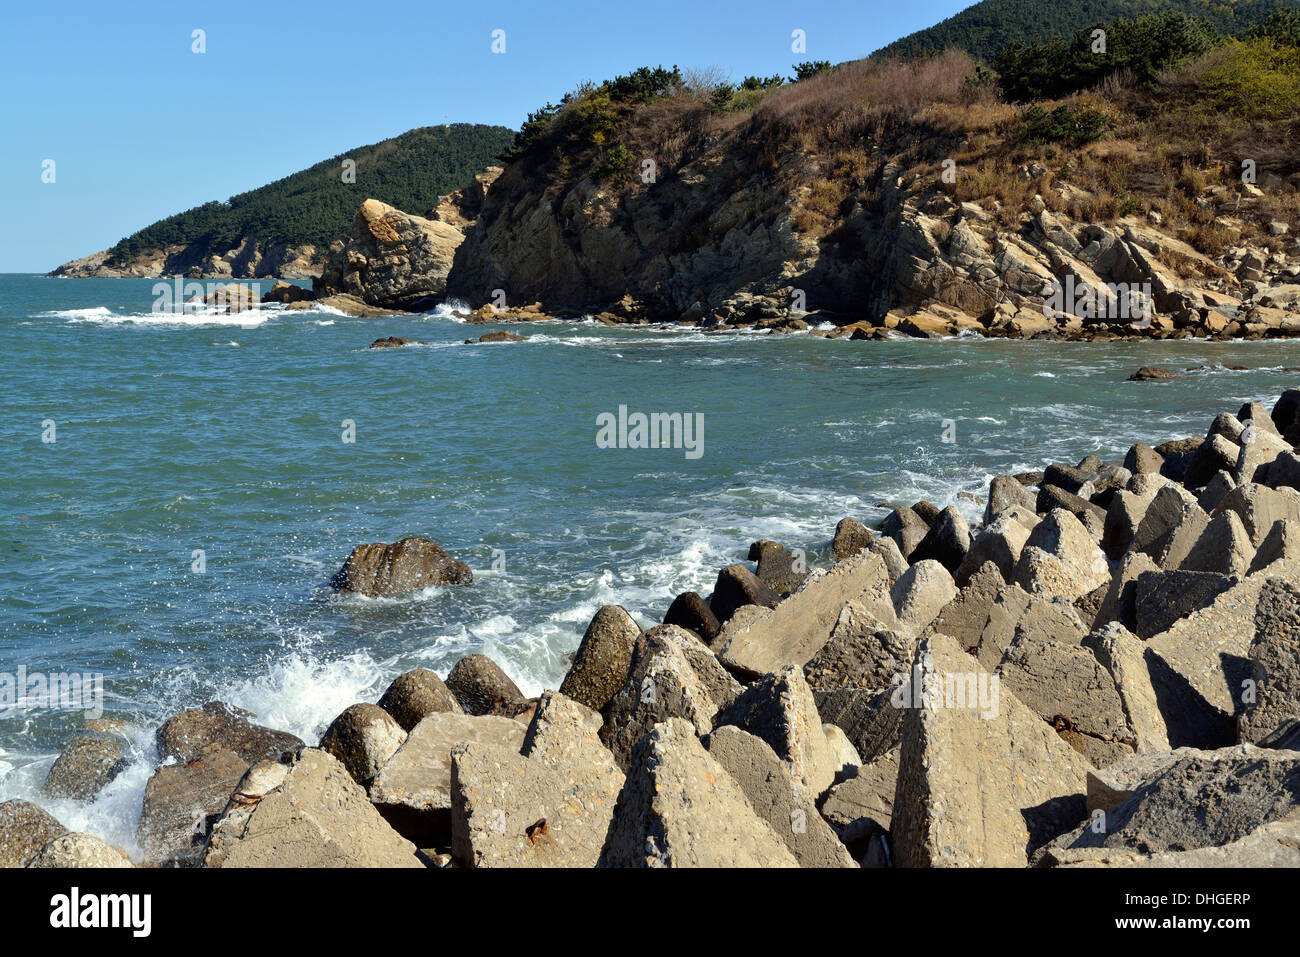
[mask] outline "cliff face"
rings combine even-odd
[[[196,279],[244,279],[277,277],[291,279],[312,278],[320,273],[320,264],[312,262],[317,247],[309,244],[294,246],[246,237],[236,248],[214,253],[206,243],[174,245],[140,254],[121,267],[106,265],[112,251],[107,250],[61,265],[48,275],[57,277],[80,278],[160,278],[180,275]]]
[[[446,293],[478,305],[502,289],[510,305],[537,302],[549,313],[598,313],[663,320],[716,318],[725,323],[773,320],[803,310],[837,322],[895,326],[912,316],[912,327],[947,332],[978,326],[1013,336],[1107,328],[1113,331],[1193,329],[1205,334],[1290,331],[1290,320],[1263,302],[1300,274],[1300,257],[1243,245],[1217,262],[1159,228],[1150,217],[1127,216],[1110,223],[1076,222],[1065,208],[1078,191],[1065,183],[1047,183],[1046,171],[1027,166],[1008,174],[1024,182],[1032,198],[1010,220],[976,202],[961,202],[943,188],[939,168],[905,170],[882,148],[872,158],[876,171],[817,229],[800,228],[815,206],[819,158],[792,151],[780,158],[777,171],[759,171],[739,142],[722,141],[661,184],[620,188],[585,177],[561,188],[540,180],[521,162],[507,169],[487,195],[481,215],[456,253]],[[1254,200],[1220,192],[1225,212]]]
[[[550,314],[798,328],[806,321],[941,334],[969,328],[993,335],[1271,335],[1300,333],[1295,284],[1300,272],[1295,216],[1300,212],[1300,169],[1272,117],[1295,115],[1294,103],[1248,117],[1205,117],[1204,104],[1222,63],[1256,55],[1238,44],[1153,87],[1123,87],[1025,107],[999,100],[959,54],[903,64],[860,62],[753,95],[763,99],[746,113],[718,112],[719,96],[678,89],[619,99],[621,79],[587,91],[526,126],[514,161],[490,188],[447,277],[446,294],[475,306],[504,298],[509,309],[532,304]],[[1258,161],[1257,180],[1242,177],[1244,142]]]

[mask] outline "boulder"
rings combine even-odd
[[[1100,538],[1105,524],[1106,510],[1084,498],[1051,485],[1042,485],[1036,500],[1036,512],[1045,514],[1058,509],[1063,510],[1073,515],[1091,531],[1095,528],[1095,537]]]
[[[1284,435],[1290,430],[1300,416],[1300,390],[1290,389],[1283,392],[1271,413],[1271,418],[1278,433]]]
[[[1135,736],[1128,724],[1122,702],[1110,672],[1103,667],[1090,649],[1078,644],[1018,638],[1009,648],[995,673],[1002,681],[1002,688],[1017,697],[1094,766],[1103,767],[1133,753]]]
[[[1258,547],[1247,571],[1246,575],[1253,575],[1269,567],[1277,561],[1293,561],[1300,558],[1300,523],[1284,520],[1275,523]]]
[[[1238,486],[1228,493],[1214,510],[1214,516],[1229,510],[1236,512],[1250,537],[1252,544],[1258,546],[1277,521],[1285,520],[1300,523],[1300,502],[1295,497],[1256,483],[1245,483]]]
[[[1104,521],[1101,545],[1106,555],[1113,559],[1117,559],[1132,547],[1133,541],[1151,503],[1151,499],[1127,490],[1121,490],[1112,497]]]
[[[512,717],[526,710],[529,703],[517,686],[491,658],[480,654],[470,654],[459,659],[449,673],[445,683],[466,714],[475,715],[491,714]]]
[[[471,584],[473,580],[472,572],[466,564],[453,558],[435,542],[427,538],[409,537],[392,544],[374,543],[355,547],[341,569],[329,583],[337,591],[360,594],[369,597],[387,597],[435,586]]]
[[[1300,753],[1256,748],[1246,744],[1218,750],[1186,753],[1135,790],[1131,797],[1103,814],[1101,828],[1090,821],[1050,842],[1052,849],[1108,848],[1133,850],[1149,854],[1222,846],[1244,839],[1263,825],[1294,817],[1300,782]]]
[[[885,627],[858,601],[850,600],[845,605],[827,643],[804,665],[803,674],[816,700],[826,693],[842,689],[877,690],[888,686],[894,676],[907,671],[913,656],[915,640]]]
[[[1238,445],[1218,433],[1206,439],[1188,459],[1181,480],[1188,489],[1201,488],[1219,471],[1233,471],[1237,464],[1242,451]]]
[[[910,559],[911,553],[929,532],[929,525],[913,508],[901,507],[891,512],[882,523],[881,531],[884,536],[893,539],[904,559]]]
[[[30,859],[25,867],[41,869],[49,868],[66,869],[120,869],[134,867],[123,850],[108,844],[99,838],[85,833],[69,832],[53,839]]]
[[[956,507],[949,506],[941,511],[931,524],[929,530],[908,558],[914,565],[926,560],[935,560],[951,573],[956,573],[970,548],[971,538],[969,526]]]
[[[529,337],[524,335],[518,334],[508,330],[497,330],[482,335],[477,338],[472,338],[464,340],[464,344],[488,344],[504,342],[515,342],[526,341]]]
[[[478,742],[460,746],[452,751],[452,846],[455,857],[468,867],[527,866],[591,867],[597,863],[625,777],[599,739],[600,714],[558,693],[547,691],[540,697],[521,750]]]
[[[1174,535],[1189,516],[1194,516],[1193,521],[1199,521],[1202,529],[1208,520],[1197,504],[1195,498],[1178,486],[1171,483],[1160,488],[1145,510],[1140,523],[1129,546],[1131,550],[1144,552],[1162,567]]]
[[[1294,485],[1294,470],[1295,458],[1291,446],[1274,432],[1251,428],[1243,432],[1242,439],[1236,458],[1229,468],[1235,481],[1239,484],[1254,482],[1263,482],[1275,487],[1278,483]],[[1272,478],[1273,466],[1278,458],[1284,454],[1289,457],[1278,470],[1279,479],[1285,477],[1280,483]]]
[[[961,647],[970,653],[977,647],[994,605],[1005,583],[997,565],[990,561],[985,563],[966,583],[956,597],[941,610],[929,627],[929,631],[947,635],[955,639]],[[909,652],[908,663],[912,659]]]
[[[1252,667],[1253,693],[1238,721],[1238,739],[1243,742],[1259,741],[1290,720],[1300,719],[1300,589],[1283,578],[1269,578],[1261,590],[1254,617],[1254,636],[1248,652]]]
[[[718,713],[715,725],[733,725],[762,739],[771,747],[793,781],[816,799],[833,783],[840,767],[830,746],[810,688],[799,667],[787,666],[747,687],[729,706]]]
[[[155,735],[159,756],[185,763],[199,758],[208,747],[217,746],[233,752],[250,764],[265,760],[275,760],[304,746],[304,742],[294,735],[254,724],[249,720],[253,715],[220,702],[215,701],[171,717],[158,728]]]
[[[259,762],[248,770],[219,820],[213,826],[202,862],[207,867],[287,867],[291,868],[356,867],[423,868],[414,847],[389,826],[367,799],[365,792],[336,758],[319,749],[302,749],[289,764]]]
[[[1144,644],[1118,622],[1111,622],[1088,635],[1083,642],[1084,646],[1092,650],[1097,660],[1110,674],[1121,702],[1126,723],[1132,732],[1132,748],[1139,754],[1168,752],[1170,747],[1166,725],[1160,709],[1146,660]]]
[[[808,570],[805,560],[778,543],[767,540],[760,540],[751,544],[748,554],[748,559],[757,563],[756,576],[777,595],[786,595],[794,591],[807,576]]]
[[[1087,810],[1090,816],[1099,810],[1107,812],[1128,800],[1144,784],[1153,780],[1184,757],[1206,753],[1190,748],[1181,748],[1173,751],[1167,749],[1162,752],[1136,753],[1106,767],[1089,771],[1087,778]]]
[[[599,864],[608,867],[796,867],[799,863],[780,836],[758,815],[740,787],[700,743],[691,722],[672,717],[654,727],[637,742]]]
[[[1048,466],[1044,471],[1043,484],[1055,486],[1075,495],[1079,495],[1084,486],[1091,485],[1097,476],[1095,472],[1089,471],[1066,464],[1056,463]]]
[[[1147,855],[1131,849],[1087,848],[1067,849],[1045,848],[1038,866],[1054,867],[1107,867],[1212,870],[1227,868],[1293,868],[1300,865],[1300,819],[1291,817],[1275,821],[1258,828],[1239,840],[1222,845],[1183,851],[1169,851]]]
[[[438,675],[429,669],[417,668],[399,675],[389,686],[377,704],[390,715],[404,731],[409,733],[422,719],[430,714],[445,712],[459,713],[463,709]]]
[[[1237,483],[1227,471],[1221,471],[1211,478],[1197,498],[1197,503],[1207,514],[1212,513],[1228,494],[1236,487]]]
[[[1081,643],[1088,630],[1069,600],[1029,594],[1017,585],[1008,585],[1001,590],[990,609],[988,619],[980,635],[975,654],[982,667],[991,672],[997,668],[1008,649],[1018,640],[1055,641],[1073,644]]]
[[[746,605],[755,605],[774,609],[780,601],[780,596],[765,584],[743,564],[733,564],[722,569],[718,574],[713,593],[709,600],[709,606],[721,623],[731,618],[739,607]]]
[[[518,721],[500,716],[475,716],[441,711],[427,716],[411,732],[402,746],[379,771],[369,789],[370,801],[389,824],[405,837],[424,846],[444,846],[451,840],[451,751],[466,743],[483,743],[519,753],[523,746],[526,727]]]
[[[1188,571],[1210,572],[1226,576],[1237,576],[1245,573],[1255,555],[1255,549],[1239,517],[1235,512],[1227,511],[1220,514],[1208,523],[1189,551],[1179,564],[1179,570]]]
[[[1162,381],[1181,377],[1183,373],[1173,370],[1152,366],[1143,366],[1129,377],[1129,381]]]
[[[1132,446],[1126,455],[1123,464],[1125,468],[1135,475],[1143,473],[1159,474],[1163,463],[1163,457],[1150,446],[1138,443]]]
[[[215,747],[207,750],[198,758],[185,764],[166,765],[156,769],[146,785],[141,814],[137,827],[137,841],[146,861],[156,866],[196,866],[202,858],[204,846],[212,826],[230,802],[232,794],[249,768],[248,763],[229,750]]]
[[[890,597],[896,617],[896,630],[906,636],[915,636],[927,627],[944,607],[957,595],[958,591],[952,577],[944,566],[934,559],[923,559],[912,565],[890,589]]]
[[[848,687],[830,691],[814,692],[814,698],[822,720],[842,730],[859,757],[859,767],[871,763],[887,752],[898,747],[901,737],[901,725],[902,711],[892,704],[892,689],[864,689]]]
[[[599,859],[617,794],[569,787],[565,775],[555,768],[528,759],[507,748],[479,743],[458,746],[452,753],[452,853],[465,867],[593,867]]]
[[[920,700],[909,700],[904,711],[898,778],[891,823],[896,867],[969,866],[1025,867],[1030,852],[1083,818],[1087,760],[1058,737],[1049,726],[1008,692],[999,693],[996,713],[990,716],[970,695],[959,703],[955,690],[990,683],[991,676],[945,635],[924,637],[918,648],[912,686],[921,688]]]
[[[274,302],[286,304],[296,302],[312,301],[316,297],[311,290],[282,280],[276,280],[268,291],[261,296],[261,302]]]
[[[1211,604],[1219,595],[1233,586],[1238,579],[1210,572],[1166,571],[1141,572],[1134,582],[1133,602],[1134,606],[1134,624],[1131,630],[1141,639],[1149,639],[1163,632],[1188,615]]]
[[[204,302],[227,314],[232,314],[257,309],[261,301],[256,287],[233,283],[214,286],[204,297]]]
[[[1232,443],[1239,444],[1245,427],[1238,417],[1226,412],[1222,412],[1215,417],[1207,433],[1207,439],[1219,434]]]
[[[897,543],[891,538],[881,537],[874,540],[867,549],[880,558],[885,564],[890,585],[896,581],[906,571],[908,564],[898,547]]]
[[[705,600],[697,592],[689,591],[676,596],[665,615],[663,623],[667,625],[674,625],[695,633],[707,644],[712,643],[721,631],[721,624]]]
[[[328,727],[320,742],[320,749],[329,753],[342,762],[357,783],[367,788],[380,770],[405,742],[407,733],[388,712],[379,706],[367,703],[359,703],[348,707]]]
[[[1278,453],[1274,459],[1268,465],[1267,469],[1257,470],[1255,481],[1262,481],[1270,487],[1276,489],[1286,488],[1295,489],[1300,489],[1300,456],[1292,451],[1286,450]],[[1262,480],[1259,474],[1262,470]]]
[[[1276,435],[1281,435],[1268,410],[1261,402],[1248,402],[1241,407],[1236,417],[1243,426],[1252,425],[1258,430]]]
[[[638,643],[626,681],[605,709],[601,739],[614,754],[620,768],[627,769],[635,744],[657,724],[671,717],[680,718],[690,722],[699,737],[713,729],[718,712],[731,704],[741,692],[740,685],[726,672],[712,653],[691,634],[674,626],[660,626],[645,633]]]
[[[838,562],[851,557],[871,545],[874,537],[870,530],[857,519],[850,517],[846,517],[837,524],[831,546],[834,560]]]
[[[588,626],[560,689],[562,694],[594,710],[603,710],[627,678],[635,645],[641,634],[640,628],[625,609],[616,605],[607,605],[599,609]]]
[[[53,816],[38,806],[27,801],[14,799],[0,803],[0,868],[24,868],[47,844],[69,832]]]
[[[42,793],[51,798],[68,798],[80,801],[90,801],[127,766],[124,744],[118,737],[103,733],[91,732],[75,736],[52,766],[42,788]]]
[[[1109,566],[1103,551],[1077,518],[1063,509],[1053,509],[1030,533],[1011,579],[1028,592],[1075,599],[1109,581]]]
[[[1124,555],[1113,574],[1093,621],[1094,627],[1099,627],[1114,620],[1130,630],[1136,627],[1136,580],[1143,573],[1159,570],[1150,556],[1140,552],[1131,552]]]
[[[1002,512],[1014,506],[1018,506],[1032,513],[1036,511],[1036,496],[1014,477],[1006,475],[996,476],[991,480],[983,520],[985,526],[992,524]]]
[[[390,336],[374,340],[368,347],[370,349],[376,349],[399,348],[417,345],[426,345],[426,343],[401,337]]]
[[[1255,612],[1266,577],[1257,575],[1247,578],[1217,596],[1210,605],[1195,611],[1147,641],[1145,654],[1162,715],[1166,722],[1171,747],[1223,748],[1236,742],[1236,717],[1244,708],[1240,695],[1253,671],[1248,651],[1255,628]]]
[[[841,840],[850,845],[856,856],[868,849],[862,845],[875,839],[884,839],[890,830],[898,773],[899,748],[895,748],[858,769],[857,773],[833,786],[828,793],[821,807],[821,814],[828,823],[838,831]]]
[[[733,726],[722,726],[711,732],[702,741],[708,753],[739,786],[756,812],[783,841],[802,867],[855,867],[853,859],[835,833],[818,812],[815,803],[802,788],[792,787],[788,772],[770,746],[761,738]]]
[[[994,563],[1004,581],[1009,580],[1013,574],[1031,529],[1009,512],[1002,512],[979,532],[954,576],[957,587],[964,587],[975,573],[987,562]]]
[[[869,549],[839,563],[823,575],[810,579],[795,593],[770,612],[744,628],[729,633],[718,657],[727,668],[746,678],[754,678],[777,670],[784,665],[802,666],[826,644],[844,606],[849,600],[857,599],[874,615],[891,619],[893,612],[889,597],[889,573],[884,559]],[[893,626],[893,620],[883,620],[882,625]]]

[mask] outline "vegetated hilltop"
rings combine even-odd
[[[1262,23],[1277,9],[1296,8],[1294,0],[1125,0],[983,0],[933,26],[901,38],[877,51],[876,56],[910,58],[933,55],[949,49],[962,49],[976,58],[991,60],[1011,43],[1033,44],[1058,36],[1068,36],[1081,29],[1125,17],[1134,18],[1151,14],[1175,12],[1193,15],[1226,34],[1235,34]]]
[[[504,127],[462,123],[422,128],[332,157],[298,173],[222,202],[210,202],[159,221],[123,239],[111,249],[59,267],[51,275],[78,276],[143,276],[178,275],[245,278],[268,276],[304,277],[319,271],[319,263],[331,241],[347,236],[358,207],[366,198],[376,198],[400,208],[423,212],[435,205],[440,196],[467,184],[513,141],[514,131]],[[355,182],[344,182],[343,162],[355,161]]]
[[[1101,313],[1115,302],[1069,303],[1060,315],[1045,314],[1045,289],[1055,282],[1132,285],[1157,314],[1145,335],[1260,335],[1291,331],[1284,314],[1297,308],[1300,247],[1293,243],[1300,192],[1300,14],[1291,10],[1238,37],[1226,37],[1205,21],[1171,12],[1107,24],[1107,51],[1094,53],[1092,33],[1003,50],[991,68],[956,50],[911,61],[875,58],[839,65],[803,64],[797,82],[751,76],[737,87],[712,76],[652,68],[580,89],[530,116],[455,258],[446,293],[478,305],[503,289],[510,304],[538,303],[549,312],[607,312],[611,319],[682,319],[801,328],[798,306],[838,323],[944,333],[975,326],[990,334],[1122,335],[1130,326]]]

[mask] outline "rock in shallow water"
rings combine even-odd
[[[186,711],[172,717],[157,729],[155,736],[160,757],[186,762],[198,759],[209,746],[217,745],[229,749],[249,763],[265,760],[274,760],[303,746],[304,742],[294,735],[253,724],[249,719],[252,715],[215,700],[200,708]]]
[[[466,564],[453,558],[434,541],[420,537],[409,537],[392,544],[375,543],[357,546],[329,584],[337,591],[362,594],[368,597],[389,597],[433,586],[472,584],[472,572]]]
[[[99,733],[90,733],[76,736],[54,763],[41,790],[50,797],[90,801],[127,766],[123,742],[115,736]]]

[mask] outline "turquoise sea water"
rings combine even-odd
[[[133,766],[90,807],[40,800],[68,824],[133,847],[130,830],[152,762],[151,731],[169,713],[219,697],[312,741],[344,706],[377,697],[394,675],[418,665],[444,672],[460,655],[481,650],[499,661],[528,694],[557,685],[591,615],[605,602],[623,603],[645,626],[658,621],[676,592],[709,592],[718,567],[742,559],[754,538],[774,538],[822,563],[836,520],[851,513],[873,524],[894,506],[925,498],[976,515],[989,476],[1204,432],[1214,414],[1300,383],[1300,343],[1032,343],[981,340],[871,342],[604,326],[579,320],[511,327],[532,337],[527,343],[466,347],[461,341],[498,327],[465,325],[440,314],[375,320],[273,307],[238,316],[153,314],[152,280],[65,280],[0,275],[0,529],[0,671],[103,673],[108,717],[125,721],[136,750]],[[321,587],[356,544],[415,534],[432,537],[474,569],[476,583],[391,600],[338,599]],[[0,798],[33,796],[81,714],[37,711],[0,717]],[[597,415],[628,411],[703,413],[705,451],[597,448]],[[1125,378],[1141,364],[1216,367],[1168,383],[1130,383]],[[428,346],[367,351],[372,339],[390,335],[426,340]],[[956,443],[943,443],[945,418],[955,421]],[[343,443],[344,420],[355,422],[355,443]],[[192,569],[196,549],[206,556],[202,574]]]

